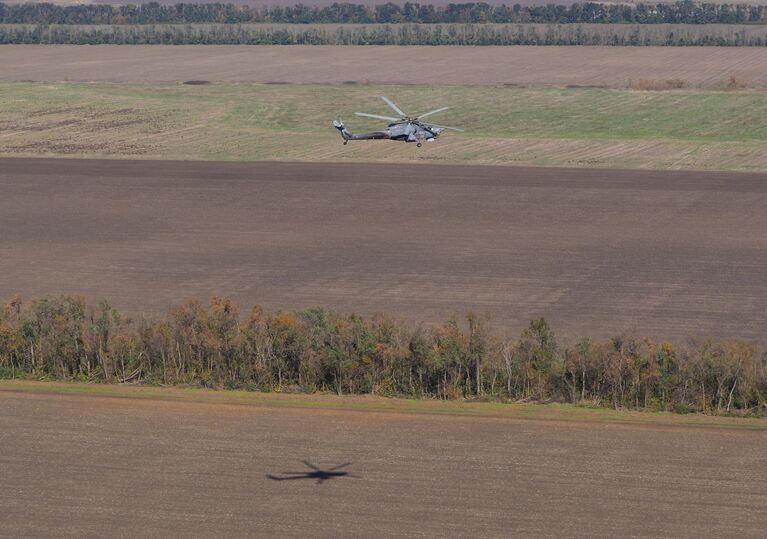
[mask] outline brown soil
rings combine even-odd
[[[310,0],[303,2],[296,0],[226,0],[226,3],[259,7],[264,6],[287,6],[292,7],[299,3],[309,6],[317,6],[322,7],[329,6],[337,2],[337,0]],[[123,5],[128,4],[145,4],[156,0],[52,0],[52,4],[64,5],[79,4],[83,3],[88,4]],[[158,0],[161,4],[196,3],[215,3],[221,0],[188,0],[184,2],[178,0]],[[385,2],[381,0],[355,0],[349,3],[371,6],[375,6]],[[545,0],[514,0],[521,5],[545,5]],[[439,5],[453,4],[453,0],[429,0],[428,4]],[[509,0],[487,0],[486,3],[493,5],[507,4]],[[577,0],[557,0],[558,5],[570,5]],[[397,5],[404,5],[408,0],[388,0]],[[7,3],[22,3],[24,0],[12,0]]]
[[[28,298],[64,293],[85,294],[91,302],[108,298],[119,309],[152,315],[193,297],[205,300],[212,294],[233,296],[244,309],[257,302],[272,308],[301,308],[313,305],[369,313],[383,311],[415,319],[436,320],[471,309],[490,314],[496,331],[516,335],[532,317],[545,316],[565,341],[584,335],[607,338],[623,332],[680,340],[694,335],[763,340],[767,320],[767,238],[767,174],[753,174],[413,165],[173,162],[19,159],[0,159],[0,298],[19,292]]]
[[[0,80],[160,82],[166,81],[181,82],[190,80],[343,84],[352,81],[380,84],[402,84],[425,83],[465,85],[479,84],[535,86],[605,86],[628,87],[632,80],[681,80],[690,86],[720,87],[733,77],[740,83],[753,87],[767,86],[767,56],[761,48],[725,47],[392,47],[300,46],[121,46],[7,45],[0,48]]]
[[[384,537],[411,536],[492,537],[529,536],[762,537],[767,523],[767,461],[764,450],[767,434],[763,431],[478,418],[284,409],[0,392],[0,458],[2,535],[74,537],[120,536],[165,537],[211,536],[244,537]],[[315,479],[273,480],[292,476],[281,472],[311,472],[302,460],[326,470],[342,464],[351,475],[333,477],[319,484]]]

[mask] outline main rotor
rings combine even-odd
[[[445,111],[450,107],[443,107],[426,112],[413,117],[410,116],[399,108],[395,103],[385,96],[381,96],[381,99],[395,112],[401,116],[399,118],[367,113],[357,112],[353,113],[358,116],[379,119],[397,123],[415,123],[429,127],[433,127],[441,129],[447,129],[455,131],[462,132],[463,129],[426,123],[421,121],[425,117]]]

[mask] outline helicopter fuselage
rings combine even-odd
[[[386,132],[389,138],[395,140],[399,140],[407,142],[418,142],[434,140],[439,136],[441,129],[432,127],[427,127],[417,122],[409,121],[407,122],[397,122],[389,124]]]
[[[341,122],[335,122],[334,125],[340,131],[345,142],[351,140],[390,139],[392,140],[408,142],[415,142],[420,146],[422,142],[435,140],[441,133],[443,129],[422,124],[416,121],[391,122],[384,131],[380,131],[365,133],[350,133]]]

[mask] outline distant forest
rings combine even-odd
[[[0,44],[67,44],[88,45],[105,44],[128,45],[189,45],[193,44],[212,45],[452,45],[475,46],[544,45],[660,46],[767,46],[767,25],[705,25],[551,24],[447,24],[307,25],[275,24],[117,25],[18,25],[0,25]]]
[[[114,383],[180,384],[219,388],[296,392],[330,391],[340,394],[372,394],[445,399],[471,398],[532,402],[566,402],[605,407],[767,416],[767,354],[748,343],[705,339],[678,345],[623,334],[607,340],[582,339],[570,346],[560,345],[546,319],[534,319],[517,338],[501,337],[491,330],[488,319],[472,314],[432,324],[406,322],[383,315],[365,317],[313,308],[296,312],[269,312],[256,305],[242,316],[231,299],[214,297],[207,305],[193,301],[171,311],[168,315],[154,320],[127,318],[105,303],[89,307],[82,298],[65,296],[26,302],[15,296],[0,308],[0,378],[24,377]]]
[[[0,4],[0,23],[9,24],[135,25],[152,24],[189,24],[208,23],[231,24],[255,23],[328,24],[390,24],[413,23],[436,24],[531,23],[570,24],[574,23],[607,24],[765,24],[767,17],[767,6],[757,5],[701,3],[687,0],[673,3],[639,3],[631,5],[605,4],[587,2],[568,5],[522,6],[518,4],[494,6],[483,3],[458,3],[440,6],[407,2],[401,6],[391,3],[371,7],[349,3],[337,3],[327,7],[311,7],[301,4],[290,7],[253,7],[223,3],[162,5],[155,3],[116,6],[95,4],[81,5],[55,5],[47,3]]]

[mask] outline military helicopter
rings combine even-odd
[[[333,126],[339,131],[343,139],[344,146],[351,140],[388,139],[407,142],[416,142],[417,147],[421,147],[423,141],[433,142],[444,129],[463,132],[463,129],[432,124],[420,121],[426,117],[446,110],[450,107],[442,107],[419,115],[414,117],[410,117],[388,98],[381,96],[388,106],[398,114],[399,118],[359,112],[354,113],[358,116],[391,121],[386,130],[359,134],[354,134],[347,130],[344,124],[340,119],[333,122]]]

